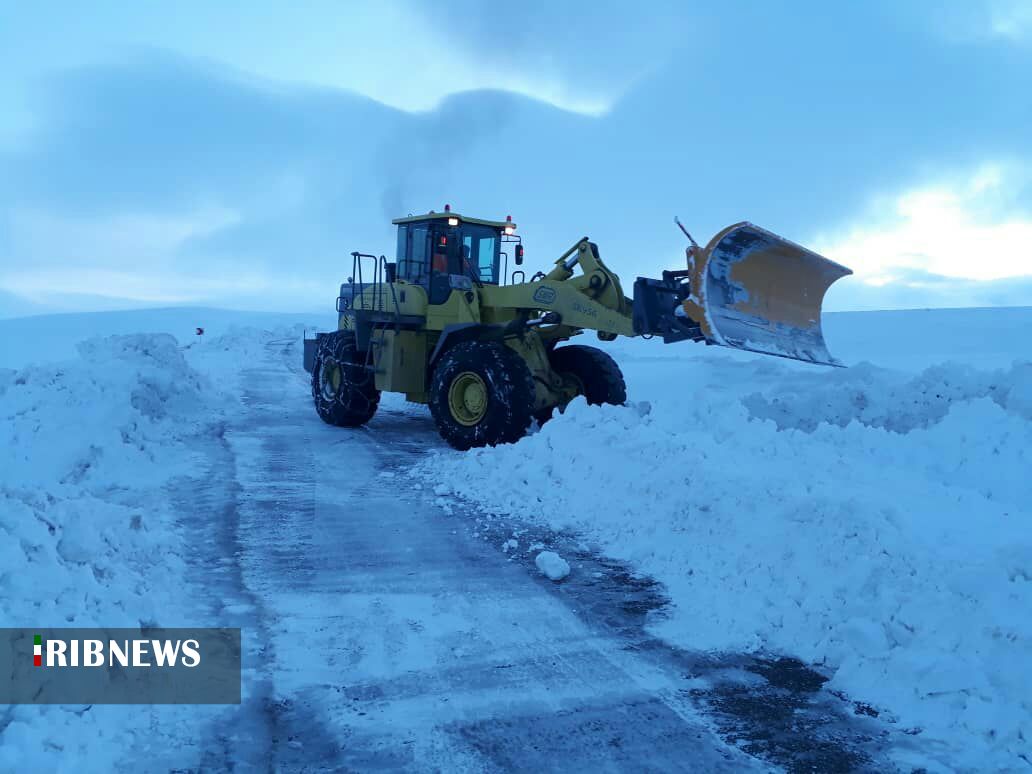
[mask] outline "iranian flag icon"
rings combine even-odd
[[[40,635],[36,634],[34,637],[34,664],[37,668],[42,666],[42,640]]]

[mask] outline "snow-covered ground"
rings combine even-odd
[[[0,373],[0,626],[80,626],[197,625],[191,613],[182,535],[163,489],[169,481],[190,471],[195,461],[184,442],[197,433],[208,433],[222,403],[209,381],[188,365],[174,337],[166,334],[137,334],[79,342],[77,358]],[[159,718],[163,727],[198,725],[212,713],[195,707],[139,708],[131,712],[115,706],[22,706],[9,707],[0,726],[0,767],[7,771],[26,766],[41,770],[81,770],[86,760],[92,770],[110,770],[132,750],[162,753],[162,734],[154,732]]]
[[[629,406],[589,407],[581,400],[518,444],[465,453],[437,452],[421,466],[421,474],[489,512],[511,514],[581,535],[665,583],[675,609],[653,627],[664,639],[689,649],[774,652],[827,666],[831,687],[869,704],[901,727],[918,733],[927,756],[906,763],[975,769],[1032,765],[1032,387],[1032,309],[829,314],[830,349],[855,366],[831,370],[693,345],[676,347],[638,340],[609,344],[629,383]],[[897,370],[859,361],[876,358]]]
[[[853,367],[828,369],[706,347],[633,340],[608,344],[627,376],[630,402],[626,407],[586,407],[581,401],[518,444],[468,453],[436,452],[421,467],[437,489],[483,508],[575,532],[665,583],[674,608],[652,628],[673,643],[690,649],[781,652],[827,666],[831,684],[918,734],[923,765],[1016,769],[1032,748],[1032,484],[1029,480],[1032,410],[1032,309],[828,314],[825,324],[830,349]],[[160,310],[0,320],[0,532],[0,626],[57,621],[80,625],[190,624],[202,622],[187,589],[184,538],[163,492],[170,482],[197,469],[190,439],[218,433],[222,417],[241,408],[234,379],[274,336],[300,337],[299,319],[198,310]],[[153,730],[199,725],[207,715],[195,707],[136,710],[96,707],[11,707],[0,725],[0,769],[32,761],[37,768],[73,770],[85,756],[101,769],[149,747],[180,765]],[[281,329],[276,333],[231,328],[235,323]],[[192,336],[195,325],[207,328],[204,341]],[[313,323],[332,326],[332,314]]]
[[[205,309],[162,309],[26,317],[0,321],[0,536],[0,626],[173,626],[226,625],[206,618],[188,574],[186,539],[167,491],[178,478],[195,474],[207,462],[192,450],[194,439],[220,434],[223,419],[239,405],[230,387],[220,387],[219,378],[261,346],[262,330],[239,328],[244,325],[284,326],[301,318],[291,315],[261,315]],[[124,707],[12,706],[0,722],[0,769],[32,764],[40,770],[92,770],[109,770],[136,758],[167,767],[195,764],[198,751],[183,748],[181,737],[196,736],[219,709],[192,706]],[[206,328],[203,340],[193,334],[197,326]],[[302,327],[295,326],[288,335],[301,336]]]
[[[845,312],[825,314],[822,319],[825,337],[831,352],[847,364],[870,362],[884,367],[908,371],[920,370],[943,362],[956,362],[983,369],[990,369],[1009,366],[1014,359],[1032,359],[1032,308],[1026,307],[894,310],[873,312]]]

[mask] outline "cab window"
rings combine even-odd
[[[464,274],[476,276],[482,283],[491,284],[498,284],[499,256],[499,239],[495,230],[485,226],[467,225],[464,227],[462,256],[463,260],[462,270]]]
[[[427,286],[429,281],[429,270],[427,252],[427,244],[429,236],[428,226],[424,224],[404,224],[398,227],[398,245],[397,249],[398,277],[410,283]]]
[[[480,278],[482,282],[494,284],[498,284],[498,261],[499,241],[497,236],[487,236],[478,238],[477,251],[477,266]]]

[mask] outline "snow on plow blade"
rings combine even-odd
[[[827,350],[821,327],[821,307],[826,290],[839,278],[851,274],[851,270],[803,247],[747,222],[729,226],[715,236],[697,258],[691,283],[694,299],[685,302],[685,312],[699,323],[707,339],[720,345],[820,364],[841,365]]]

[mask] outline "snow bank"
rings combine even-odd
[[[184,564],[182,542],[162,488],[172,477],[190,471],[193,459],[183,442],[192,434],[206,431],[214,400],[210,384],[187,364],[174,338],[161,334],[120,336],[86,341],[78,346],[79,359],[0,373],[0,626],[81,626],[194,625],[197,620],[184,620]],[[40,770],[80,770],[85,760],[95,770],[113,769],[129,746],[153,733],[151,711],[119,707],[17,706],[10,708],[0,730],[0,769],[29,765]]]
[[[770,362],[713,361],[668,373],[662,386],[652,377],[653,400],[622,407],[588,407],[580,398],[561,416],[518,444],[464,453],[438,452],[420,468],[426,476],[472,496],[488,511],[516,514],[594,538],[609,553],[664,581],[674,602],[672,617],[656,626],[661,635],[686,648],[778,652],[825,664],[834,675],[829,686],[875,706],[905,729],[918,729],[930,756],[962,768],[1017,767],[1032,748],[1032,486],[1032,363],[992,372],[942,364],[913,377],[866,366],[845,370],[801,369]],[[649,383],[648,363],[623,363],[631,386],[639,374]],[[484,488],[484,471],[507,471]]]
[[[208,337],[202,341],[194,341],[184,348],[190,363],[215,379],[221,384],[225,381],[227,390],[234,391],[238,389],[236,382],[240,371],[252,366],[266,357],[270,346],[277,346],[290,349],[289,353],[284,353],[286,362],[293,364],[296,369],[303,369],[301,340],[306,336],[314,336],[314,327],[300,323],[292,325],[275,325],[268,327],[242,326],[231,325],[226,331],[215,337]],[[233,378],[224,381],[225,374],[230,374]]]
[[[164,333],[173,335],[181,345],[195,344],[202,346],[216,338],[244,328],[271,330],[298,324],[318,324],[321,330],[336,328],[336,315],[331,302],[326,313],[310,315],[263,312],[245,312],[199,307],[181,307],[86,313],[50,314],[0,320],[0,368],[21,368],[31,363],[71,359],[77,355],[76,345],[83,339],[117,335]],[[195,330],[199,327],[205,331],[204,337],[196,337]]]

